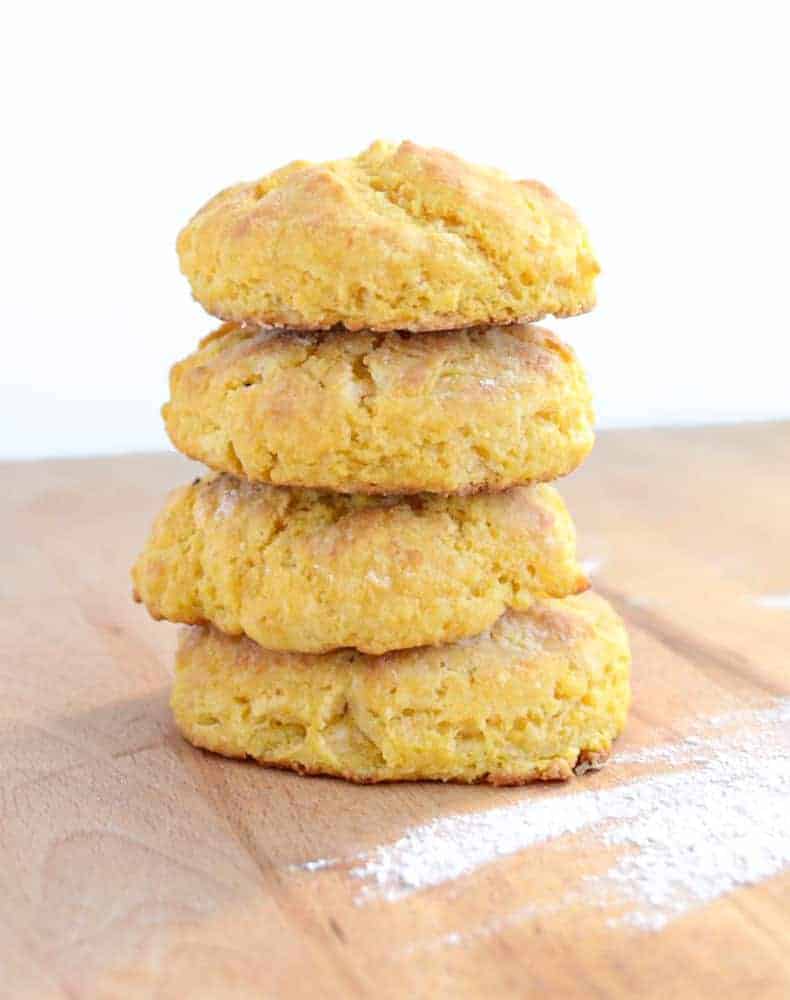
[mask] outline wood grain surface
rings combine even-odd
[[[633,766],[618,762],[569,784],[512,790],[425,784],[357,787],[329,779],[309,779],[212,757],[187,746],[175,732],[166,706],[176,628],[154,623],[131,601],[128,569],[168,488],[188,478],[194,467],[176,455],[5,464],[1,466],[0,621],[0,992],[7,997],[646,997],[790,997],[790,873],[785,871],[679,912],[659,930],[616,921],[608,903],[567,894],[610,864],[612,847],[567,837],[509,854],[459,877],[393,901],[364,898],[352,860],[432,819],[519,803],[533,809],[560,796],[615,789],[633,777]],[[618,755],[684,737],[699,719],[743,705],[767,707],[790,692],[790,424],[605,433],[585,467],[560,485],[578,524],[580,548],[597,586],[628,620],[634,655],[634,711]],[[341,861],[326,871],[303,863],[324,857]]]

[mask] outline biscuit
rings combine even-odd
[[[267,649],[317,653],[350,646],[371,654],[469,637],[485,630],[508,608],[527,609],[536,596],[562,596],[584,590],[588,584],[576,560],[574,527],[559,493],[551,486],[520,487],[502,493],[457,497],[424,494],[402,497],[333,494],[256,484],[227,475],[212,475],[172,494],[133,570],[135,593],[154,617],[190,624],[210,623],[232,635],[245,634]]]
[[[348,492],[464,492],[501,489],[526,482],[551,480],[572,471],[585,457],[593,445],[593,414],[585,375],[573,352],[553,334],[536,326],[515,325],[441,333],[299,333],[225,326],[204,340],[197,351],[173,367],[170,378],[171,398],[162,410],[170,437],[179,450],[211,467],[266,482]]]
[[[356,157],[318,164],[296,161],[256,181],[231,186],[210,200],[178,235],[177,247],[182,271],[191,283],[193,295],[209,312],[225,320],[304,329],[430,330],[538,319],[546,315],[569,316],[589,310],[595,303],[594,281],[599,269],[585,230],[569,206],[538,181],[514,181],[499,171],[471,165],[450,153],[405,142],[398,146],[378,141]]]
[[[528,612],[507,612],[486,634],[460,643],[398,652],[374,658],[346,649],[318,656],[267,651],[247,638],[232,638],[208,626],[184,630],[177,656],[172,706],[180,732],[194,745],[231,757],[250,757],[265,765],[339,776],[361,782],[428,779],[514,785],[540,779],[565,779],[603,761],[624,724],[628,707],[630,658],[627,637],[620,619],[602,597],[592,595],[536,601]]]

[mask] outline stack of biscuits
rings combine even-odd
[[[225,189],[199,211],[178,237],[179,259],[197,300],[224,323],[172,370],[164,420],[175,447],[213,471],[172,494],[133,570],[135,594],[155,618],[186,623],[177,654],[172,706],[179,729],[192,744],[232,757],[364,782],[417,778],[510,784],[569,777],[601,762],[624,723],[629,699],[629,651],[623,624],[607,603],[591,593],[576,556],[574,525],[559,493],[547,483],[577,468],[593,446],[592,409],[584,372],[568,346],[532,320],[577,314],[592,308],[597,265],[585,231],[570,208],[538,181],[519,182],[436,149],[377,143],[354,158],[315,165],[297,161],[256,181]]]

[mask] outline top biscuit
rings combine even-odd
[[[585,230],[570,207],[539,181],[514,181],[497,170],[471,165],[450,153],[405,142],[399,146],[377,141],[357,157],[318,164],[296,161],[260,179],[228,188],[209,201],[179,234],[177,245],[181,266],[195,297],[208,312],[228,321],[304,329],[435,330],[569,316],[589,310],[595,303],[594,280],[599,268]]]

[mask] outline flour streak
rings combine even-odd
[[[603,846],[614,850],[615,860],[604,874],[584,877],[559,904],[602,906],[617,914],[609,922],[645,930],[657,930],[685,913],[745,885],[755,884],[790,867],[790,698],[764,708],[740,711],[700,721],[686,739],[619,755],[614,762],[621,767],[652,765],[653,771],[609,788],[568,793],[537,800],[528,794],[517,803],[475,813],[442,817],[411,829],[393,843],[380,846],[354,859],[349,873],[362,884],[357,903],[394,902],[473,873],[500,858],[526,853],[537,845],[567,840],[580,852]],[[315,868],[336,867],[337,863],[307,862]],[[446,946],[457,942],[453,932],[447,936]]]

